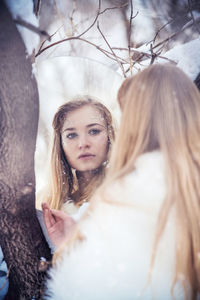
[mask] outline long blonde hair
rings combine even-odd
[[[164,65],[156,64],[140,72],[135,76],[126,80],[119,91],[118,96],[123,108],[123,112],[119,132],[112,152],[107,180],[118,179],[130,172],[134,169],[135,163],[138,156],[145,152],[160,149],[164,155],[167,185],[167,194],[158,218],[158,224],[153,253],[157,252],[155,251],[164,229],[169,215],[170,210],[174,205],[176,212],[176,269],[174,281],[172,289],[177,281],[182,281],[185,288],[186,299],[189,296],[193,299],[197,299],[197,294],[200,290],[200,94],[194,83],[178,68],[172,65]],[[151,267],[152,268],[156,254],[153,254]],[[188,281],[191,289],[188,296]]]
[[[66,158],[63,148],[61,140],[61,131],[64,123],[67,117],[67,114],[80,108],[87,105],[94,107],[101,115],[105,122],[107,128],[108,140],[108,149],[106,161],[108,161],[110,153],[111,146],[113,142],[114,138],[114,131],[111,113],[109,111],[103,104],[99,102],[88,97],[83,97],[80,99],[76,99],[68,102],[61,106],[58,110],[54,117],[53,122],[53,127],[54,131],[53,140],[50,159],[50,171],[49,182],[45,189],[45,193],[43,193],[43,202],[48,202],[51,208],[56,209],[61,209],[62,205],[68,199],[73,200],[73,194],[78,188],[78,180],[76,176],[76,172],[73,171]],[[80,198],[76,201],[75,205],[81,205],[83,201],[88,201],[96,187],[100,185],[105,175],[106,163],[102,164],[95,173],[92,179],[81,193]]]
[[[176,267],[172,291],[177,281],[181,281],[185,289],[186,299],[197,299],[197,295],[200,290],[200,179],[200,95],[195,85],[179,68],[169,64],[163,65],[157,64],[147,68],[133,77],[126,79],[119,91],[118,95],[123,111],[120,128],[112,150],[109,169],[103,185],[98,189],[97,194],[103,201],[111,201],[106,196],[106,187],[114,180],[118,180],[133,170],[138,156],[146,152],[160,149],[164,156],[167,186],[167,193],[158,217],[158,223],[150,269],[152,270],[155,259],[156,251],[167,221],[171,208],[175,206],[176,216]],[[63,251],[70,251],[77,241],[82,239],[81,224],[76,227],[70,240],[63,245],[55,256],[55,260],[61,256]],[[89,209],[91,210],[95,208],[96,197]],[[190,283],[190,289],[187,288]]]

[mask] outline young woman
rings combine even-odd
[[[55,230],[55,226],[59,226],[63,216],[68,221],[67,230],[73,223],[72,219],[67,216],[62,212],[57,212],[56,210],[61,210],[77,219],[84,210],[89,199],[95,190],[100,184],[105,175],[105,170],[108,162],[110,151],[114,138],[114,132],[111,115],[107,108],[101,103],[90,98],[81,98],[83,99],[70,101],[60,107],[54,117],[53,124],[54,133],[53,142],[50,160],[51,165],[49,182],[45,190],[40,196],[44,204],[42,206],[46,225],[48,230],[50,225],[55,224],[55,218],[59,222],[49,230],[47,234],[56,246],[59,240],[59,236]],[[49,212],[49,208],[54,209],[54,218],[50,218],[53,211]],[[54,235],[52,237],[52,230]]]
[[[197,299],[200,292],[200,145],[200,94],[193,82],[179,69],[172,65],[162,65],[156,64],[139,73],[133,78],[128,79],[121,89],[119,94],[123,109],[120,129],[112,152],[108,176],[105,182],[94,197],[86,214],[74,230],[62,253],[62,264],[59,258],[51,272],[51,279],[48,284],[49,299],[72,299],[102,300],[113,299],[117,300],[142,299]]]

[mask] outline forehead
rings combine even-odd
[[[90,124],[96,123],[101,125],[105,125],[105,121],[102,115],[99,110],[95,107],[90,105],[86,105],[84,106],[76,109],[72,111],[67,113],[65,121],[64,120],[63,128],[71,127],[75,127],[76,128],[82,126],[86,126]]]

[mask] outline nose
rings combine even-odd
[[[79,137],[78,144],[79,149],[89,148],[90,146],[90,141],[88,136],[84,134],[85,135],[82,135]]]

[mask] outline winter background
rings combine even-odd
[[[54,114],[59,106],[78,95],[89,95],[102,101],[112,112],[118,126],[120,121],[120,111],[116,99],[117,91],[125,77],[131,76],[152,63],[161,63],[172,62],[185,71],[192,80],[196,79],[200,71],[200,6],[199,1],[187,0],[168,1],[150,0],[96,0],[51,0],[47,1],[31,0],[5,0],[25,44],[27,57],[30,56],[32,63],[32,69],[37,81],[40,101],[40,112],[38,133],[35,157],[36,189],[38,191],[43,187],[46,177],[46,166],[49,144],[52,131],[51,125]],[[37,208],[41,204],[37,203]]]

